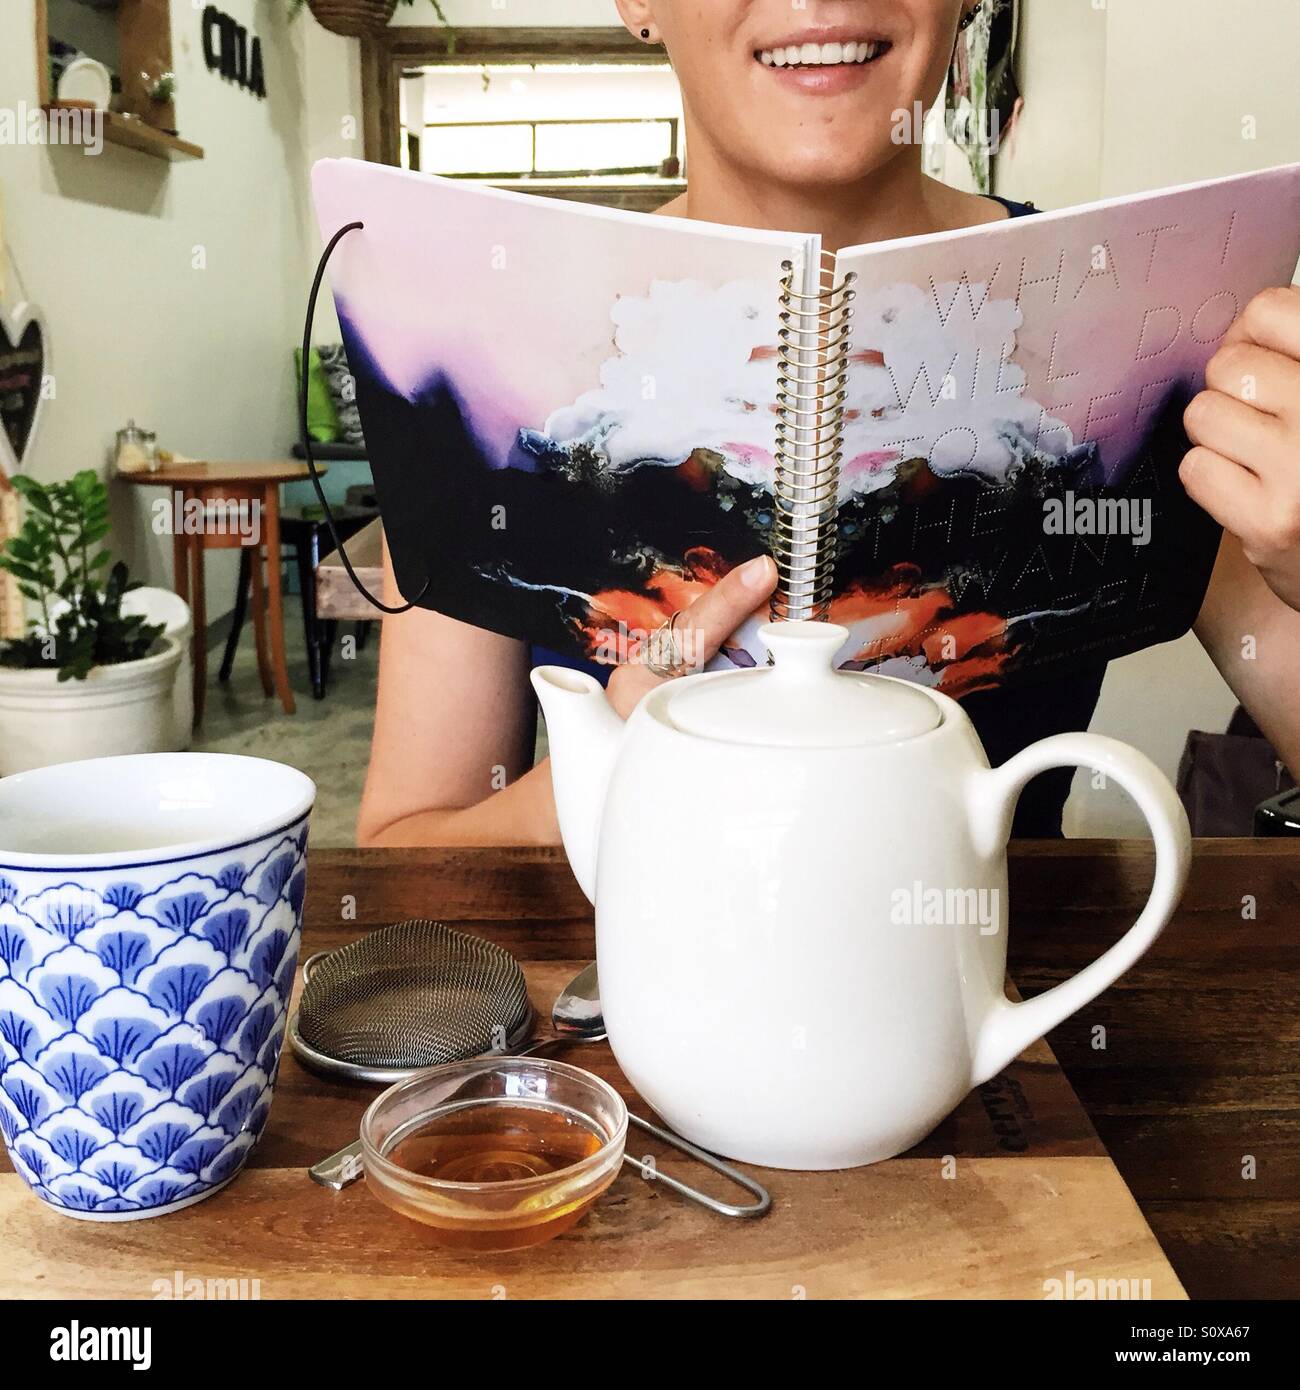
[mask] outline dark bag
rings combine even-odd
[[[1226,733],[1220,734],[1191,730],[1178,768],[1177,790],[1189,817],[1193,835],[1206,837],[1252,836],[1257,805],[1296,785],[1273,749],[1243,709],[1236,710]]]

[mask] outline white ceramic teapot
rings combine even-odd
[[[825,1170],[875,1162],[915,1145],[974,1087],[1107,987],[1152,944],[1176,907],[1191,856],[1187,818],[1169,783],[1146,757],[1119,742],[1082,732],[1051,736],[991,771],[970,719],[953,699],[905,682],[833,669],[849,632],[826,622],[784,622],[761,629],[775,664],[754,670],[704,673],[667,682],[650,692],[624,723],[592,677],[559,667],[538,667],[531,676],[547,720],[555,795],[565,848],[578,881],[595,905],[600,991],[610,1044],[636,1091],[679,1133],[713,1152],[767,1166]],[[1070,979],[1024,1003],[1006,999],[1007,842],[1018,792],[1039,771],[1076,764],[1097,769],[1128,791],[1149,821],[1157,852],[1153,893],[1134,926],[1102,956]]]

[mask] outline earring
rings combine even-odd
[[[640,31],[640,36],[642,40],[649,41],[651,33],[650,28],[642,28]]]
[[[983,8],[982,0],[978,0],[974,7],[965,14],[961,20],[959,26],[959,31],[965,31],[975,20]]]

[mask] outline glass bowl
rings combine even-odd
[[[433,1243],[467,1250],[504,1251],[538,1245],[572,1228],[619,1172],[626,1138],[627,1108],[619,1094],[603,1080],[573,1065],[539,1058],[502,1056],[464,1061],[434,1068],[388,1089],[372,1103],[361,1120],[360,1134],[367,1184],[378,1199],[399,1214],[422,1225]]]

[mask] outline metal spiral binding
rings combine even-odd
[[[779,580],[770,605],[773,620],[828,618],[835,559],[837,499],[842,453],[842,434],[856,277],[851,271],[837,285],[834,253],[822,252],[816,294],[795,287],[795,263],[782,262],[780,333],[772,549]]]

